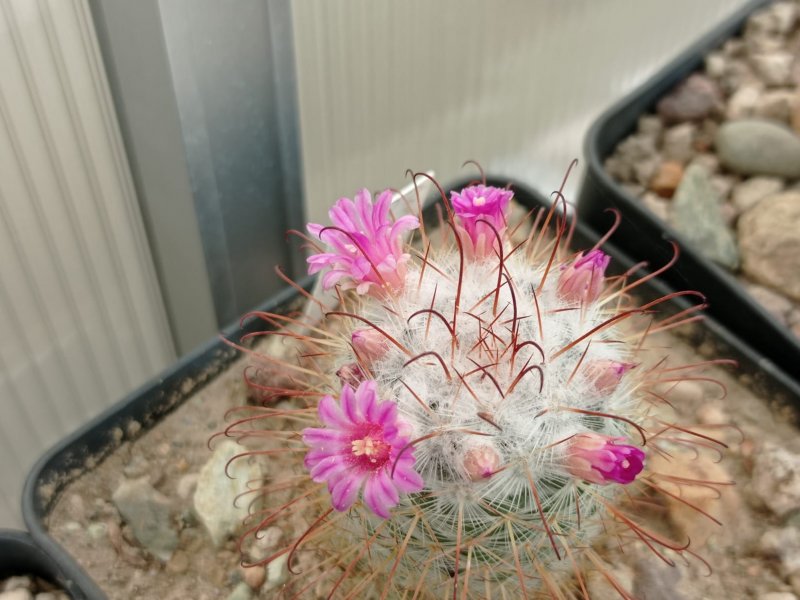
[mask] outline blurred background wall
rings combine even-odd
[[[382,1],[363,0],[0,0],[0,479],[0,526],[20,525],[19,500],[23,477],[42,451],[282,286],[271,270],[279,262],[296,275],[302,274],[302,258],[287,246],[282,232],[309,219],[323,222],[330,202],[361,187],[403,186],[405,169],[434,169],[444,183],[460,178],[464,159],[478,159],[491,174],[513,177],[547,193],[558,186],[570,161],[581,154],[582,138],[593,117],[640,83],[694,39],[743,4],[743,0],[495,0]],[[567,190],[576,190],[581,174],[573,173]]]

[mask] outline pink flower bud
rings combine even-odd
[[[367,378],[360,366],[356,363],[349,363],[342,366],[341,368],[337,370],[336,374],[339,378],[342,386],[348,385],[354,388],[357,388],[361,382],[365,381]]]
[[[484,185],[473,185],[451,194],[451,203],[456,219],[455,225],[465,253],[469,258],[480,258],[496,255],[498,242],[497,238],[498,234],[502,237],[506,228],[506,216],[508,205],[514,193],[510,190]]]
[[[491,445],[481,445],[472,448],[465,453],[463,465],[467,473],[472,481],[478,481],[489,478],[500,467],[500,457],[497,451]]]
[[[635,363],[628,363],[605,359],[600,359],[589,362],[585,369],[585,375],[588,381],[590,381],[594,390],[599,393],[609,393],[616,389],[626,372],[636,367]]]
[[[559,293],[564,299],[569,301],[590,303],[598,299],[603,289],[605,271],[611,258],[600,250],[596,249],[582,254],[570,265],[563,269],[559,282]]]
[[[613,482],[624,484],[631,483],[642,470],[645,457],[644,452],[638,448],[630,445],[615,443],[626,439],[621,437],[613,437],[591,433],[577,435],[572,438],[566,465],[568,471],[571,475],[589,482],[603,485]]]
[[[356,329],[351,336],[351,342],[359,358],[365,362],[370,363],[383,357],[386,353],[388,349],[388,343],[386,338],[380,333],[374,329],[370,328]]]

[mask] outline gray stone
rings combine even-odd
[[[744,120],[724,123],[718,130],[715,142],[718,155],[723,165],[733,171],[745,175],[772,175],[789,178],[800,177],[800,138],[789,129],[775,122],[760,120]]]
[[[685,164],[694,156],[695,152],[693,145],[694,137],[697,131],[697,126],[693,123],[687,122],[671,127],[664,132],[662,150],[665,159],[672,160]]]
[[[657,107],[657,112],[666,123],[679,123],[685,121],[699,121],[706,118],[720,108],[722,103],[722,95],[716,83],[711,79],[703,75],[695,73],[689,77],[658,102]]]
[[[240,582],[228,596],[227,595],[227,600],[251,600],[253,597],[252,591],[246,582]]]
[[[169,560],[178,543],[178,537],[176,532],[173,528],[172,515],[172,507],[169,499],[152,487],[145,476],[140,479],[122,482],[113,494],[112,499],[123,518],[129,525],[134,536],[141,545],[151,554],[164,562]]]
[[[259,464],[255,459],[246,457],[231,460],[236,456],[244,453],[247,449],[231,440],[223,440],[217,444],[212,455],[200,472],[193,500],[195,512],[206,528],[214,544],[219,547],[231,535],[238,531],[248,513],[247,501],[236,497],[250,489],[247,485],[258,487],[258,482],[262,477],[262,472]]]
[[[738,253],[732,232],[728,229],[721,214],[719,197],[706,170],[696,165],[689,165],[672,201],[672,224],[697,251],[709,258],[731,269],[737,268],[739,261]]]
[[[790,82],[794,57],[791,53],[784,50],[776,50],[769,52],[765,52],[752,55],[750,59],[756,73],[768,86],[779,86],[786,85]]]
[[[759,542],[760,551],[769,556],[773,556],[779,559],[781,573],[784,577],[788,577],[800,571],[800,530],[792,525],[788,527],[769,529],[762,536]]]
[[[663,130],[663,123],[657,116],[644,114],[639,119],[637,129],[639,133],[645,136],[654,138],[657,141]]]
[[[783,180],[776,177],[759,176],[747,179],[734,187],[732,194],[732,202],[740,213],[744,213],[753,207],[762,199],[780,192],[784,186]]]
[[[782,517],[800,508],[800,456],[784,447],[767,442],[760,452],[756,454],[753,468],[752,487],[754,492],[771,511]]]
[[[763,199],[739,218],[738,231],[743,270],[753,280],[774,289],[795,300],[800,300],[800,192],[785,192]]]

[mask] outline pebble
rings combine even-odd
[[[797,600],[797,596],[790,592],[769,592],[771,593],[762,594],[758,596],[758,600]]]
[[[287,564],[288,552],[278,557],[269,563],[267,567],[267,580],[263,587],[266,590],[272,590],[282,585],[288,581],[289,575],[288,566]]]
[[[693,142],[698,129],[696,124],[688,122],[671,127],[664,132],[662,144],[662,151],[665,159],[669,161],[675,161],[682,165],[684,165],[691,160],[695,153]]]
[[[190,473],[182,476],[178,481],[176,491],[180,499],[187,500],[194,494],[199,476],[197,473]]]
[[[644,598],[648,600],[686,600],[685,596],[676,589],[681,573],[676,569],[659,562],[655,557],[638,558],[634,566],[634,577],[633,596],[637,598]]]
[[[748,118],[755,115],[756,109],[762,96],[763,86],[758,81],[750,84],[741,86],[736,89],[728,101],[726,112],[726,118],[730,120],[735,120]]]
[[[721,104],[721,94],[719,88],[713,80],[701,74],[693,74],[675,88],[657,103],[657,111],[665,123],[679,123],[685,121],[700,121],[712,114]]]
[[[586,584],[589,597],[593,600],[619,600],[620,595],[609,582],[607,578],[599,571],[594,570],[589,572],[586,578]],[[628,566],[619,562],[613,566],[605,564],[604,568],[624,589],[631,590],[633,586],[633,570]]]
[[[755,54],[750,57],[751,63],[756,72],[767,85],[774,86],[779,86],[786,85],[790,82],[794,57],[790,52],[783,50],[775,50],[773,51]]]
[[[178,550],[173,555],[167,563],[165,567],[167,571],[177,574],[183,573],[187,571],[190,565],[189,557],[184,551]]]
[[[752,488],[754,492],[772,512],[781,517],[785,516],[800,508],[800,456],[784,447],[767,442],[761,450],[755,455],[752,480]]]
[[[739,262],[738,250],[731,230],[726,226],[720,210],[720,199],[712,184],[707,171],[701,167],[695,165],[688,167],[673,199],[671,220],[674,227],[696,250],[708,258],[731,269],[737,269]]]
[[[790,124],[793,113],[798,103],[798,93],[792,90],[781,89],[766,91],[758,100],[754,108],[753,115],[760,118],[769,119],[783,122],[785,124]]]
[[[248,514],[248,502],[236,497],[250,489],[247,485],[258,487],[258,481],[263,477],[259,463],[255,460],[247,457],[230,461],[236,456],[246,451],[244,447],[231,440],[223,440],[217,444],[211,457],[201,469],[193,499],[193,504],[196,514],[207,530],[215,546],[219,547],[231,535],[238,531]],[[226,464],[228,467],[227,472],[231,477],[226,476]]]
[[[243,579],[251,589],[258,590],[264,583],[266,579],[266,569],[262,566],[256,566],[246,568],[240,566],[240,571]]]
[[[34,600],[34,595],[27,589],[19,588],[0,593],[0,600]]]
[[[796,300],[800,300],[800,225],[800,192],[786,192],[763,199],[739,218],[738,229],[743,271],[752,279],[784,294]]]
[[[778,558],[780,562],[780,570],[784,577],[789,577],[800,572],[800,528],[789,526],[791,527],[769,529],[762,535],[759,541],[759,547],[761,551],[769,556],[773,556]]]
[[[771,175],[790,178],[800,177],[800,138],[789,129],[774,122],[761,120],[743,120],[724,123],[718,130],[715,141],[717,152],[722,164],[735,172],[746,175]]]
[[[642,197],[642,201],[644,204],[656,217],[665,222],[669,222],[670,218],[670,202],[667,200],[652,192],[647,192]]]
[[[227,597],[227,600],[251,600],[253,597],[251,588],[247,584],[246,582],[240,582],[234,589]]]
[[[89,536],[94,540],[98,540],[103,539],[108,535],[108,528],[106,522],[91,522],[87,527],[87,532]]]
[[[746,212],[761,200],[766,197],[780,192],[784,188],[784,183],[782,179],[775,177],[758,176],[750,178],[736,185],[732,191],[732,201],[740,213]]]
[[[783,296],[763,286],[749,282],[744,284],[745,289],[751,296],[755,300],[782,325],[789,325],[789,314],[793,308],[792,302]]]
[[[649,189],[662,197],[667,198],[672,197],[680,182],[683,176],[684,171],[681,162],[670,160],[664,162],[659,166],[650,183]]]
[[[136,540],[151,554],[164,562],[169,560],[178,543],[178,537],[173,527],[172,518],[172,507],[169,499],[152,487],[145,476],[139,479],[123,481],[112,495],[112,499],[118,510],[129,526]]]
[[[14,576],[10,577],[3,582],[1,591],[6,592],[21,589],[30,590],[33,584],[31,577],[24,575],[20,576]]]

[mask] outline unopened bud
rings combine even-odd
[[[370,363],[383,357],[386,353],[388,349],[388,343],[385,337],[380,333],[374,329],[370,328],[356,329],[351,336],[351,342],[359,358],[367,363]]]
[[[500,467],[500,457],[497,451],[491,445],[481,445],[472,448],[465,453],[463,465],[468,475],[472,481],[478,481],[489,478]]]
[[[606,269],[610,261],[610,257],[600,250],[596,249],[582,254],[562,271],[559,281],[559,293],[564,299],[569,301],[591,303],[598,299],[603,289]]]
[[[367,378],[362,369],[357,363],[349,363],[342,366],[336,373],[342,385],[348,385],[354,388],[357,388],[361,382],[365,381]]]
[[[633,363],[628,363],[605,359],[599,359],[590,362],[585,369],[585,374],[588,381],[590,381],[594,390],[599,393],[609,393],[616,389],[625,373],[637,366]]]

